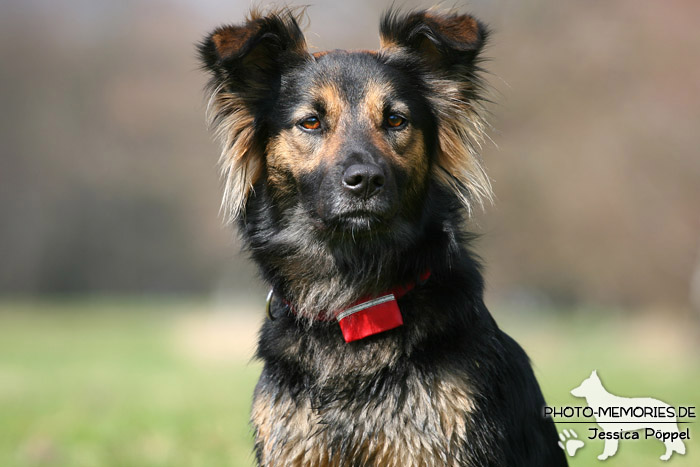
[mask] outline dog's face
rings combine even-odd
[[[486,37],[483,27],[469,16],[413,13],[401,17],[390,12],[383,18],[381,30],[382,46],[378,52],[335,52],[310,54],[294,17],[287,10],[265,16],[255,15],[243,25],[217,28],[199,48],[205,66],[212,74],[212,117],[225,147],[221,160],[227,184],[224,201],[232,218],[244,210],[253,186],[262,182],[282,214],[295,217],[330,235],[376,235],[400,231],[419,221],[426,192],[431,183],[438,183],[451,191],[467,205],[490,195],[490,187],[472,145],[479,142],[482,123],[477,114],[479,85],[475,61]]]
[[[270,135],[265,152],[267,182],[277,194],[301,206],[318,227],[339,233],[349,229],[360,236],[364,231],[380,232],[412,217],[411,207],[416,207],[426,185],[430,160],[429,148],[434,148],[435,126],[426,101],[411,90],[411,83],[402,77],[399,71],[383,63],[373,54],[365,52],[332,52],[308,61],[283,75],[279,97],[270,111]]]

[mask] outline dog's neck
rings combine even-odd
[[[307,214],[299,207],[287,209],[283,214],[271,208],[275,204],[268,201],[265,187],[256,187],[256,195],[248,203],[245,218],[240,225],[244,240],[263,277],[276,292],[294,305],[297,316],[313,321],[333,310],[342,310],[363,297],[378,295],[387,290],[413,281],[437,263],[450,266],[458,264],[457,258],[463,251],[461,244],[466,241],[457,222],[460,217],[446,207],[447,203],[442,199],[426,203],[423,216],[413,237],[409,241],[387,240],[369,236],[354,238],[349,234],[339,241],[330,242],[320,238]]]
[[[258,263],[277,294],[289,302],[294,308],[294,313],[301,318],[306,318],[310,320],[327,319],[331,312],[345,309],[362,298],[379,296],[394,288],[415,282],[426,271],[430,269],[428,255],[419,247],[397,254],[387,251],[368,254],[372,247],[363,248],[360,243],[352,247],[324,248],[317,245],[307,245],[288,255],[280,254],[272,264],[270,262]]]
[[[280,207],[280,203],[274,200],[265,185],[261,183],[255,186],[255,195],[248,200],[245,215],[239,225],[245,245],[260,269],[263,279],[271,285],[277,294],[294,304],[297,315],[310,323],[331,311],[344,309],[362,297],[376,296],[395,287],[414,281],[427,270],[439,273],[438,268],[445,268],[457,271],[468,252],[465,248],[472,236],[464,232],[462,225],[465,214],[460,203],[446,191],[436,186],[431,186],[415,222],[406,232],[384,237],[377,235],[352,236],[350,231],[344,236],[330,240],[322,235],[307,212],[300,205]]]

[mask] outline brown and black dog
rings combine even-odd
[[[566,466],[552,421],[543,417],[543,398],[525,352],[497,326],[482,301],[483,282],[478,261],[468,248],[472,237],[463,228],[473,206],[491,197],[491,187],[476,151],[483,137],[479,55],[488,35],[485,27],[471,16],[451,13],[389,11],[381,19],[379,51],[310,53],[293,11],[281,10],[264,14],[254,13],[242,24],[218,28],[198,46],[202,62],[211,75],[209,111],[214,128],[223,145],[224,207],[229,218],[237,220],[246,247],[272,289],[267,320],[261,330],[257,354],[265,365],[254,395],[252,415],[258,464],[268,466]]]

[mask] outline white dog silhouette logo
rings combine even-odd
[[[585,398],[588,405],[593,411],[596,422],[605,433],[601,438],[605,439],[604,452],[598,456],[598,460],[604,460],[616,453],[618,446],[619,439],[629,439],[622,433],[643,429],[649,429],[667,434],[662,440],[666,448],[665,452],[659,459],[667,461],[674,452],[685,455],[685,446],[681,438],[673,435],[679,433],[678,427],[675,416],[653,416],[654,411],[663,410],[665,414],[672,406],[656,399],[643,397],[637,398],[629,398],[617,396],[610,393],[604,388],[600,379],[595,371],[570,393],[575,396]],[[642,416],[632,415],[637,413],[642,413]]]

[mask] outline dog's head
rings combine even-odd
[[[247,202],[255,193],[254,187],[262,183],[282,215],[302,217],[320,232],[341,233],[350,230],[355,235],[397,231],[404,224],[417,222],[429,184],[438,184],[456,196],[467,209],[491,195],[490,185],[475,149],[480,144],[484,124],[480,116],[478,57],[487,36],[485,28],[471,16],[420,11],[402,15],[389,11],[380,22],[381,48],[377,51],[309,53],[297,20],[289,9],[264,15],[255,12],[243,25],[218,27],[200,46],[200,56],[206,69],[212,74],[210,112],[212,122],[223,144],[222,168],[225,179],[224,207],[230,220],[245,212]]]

